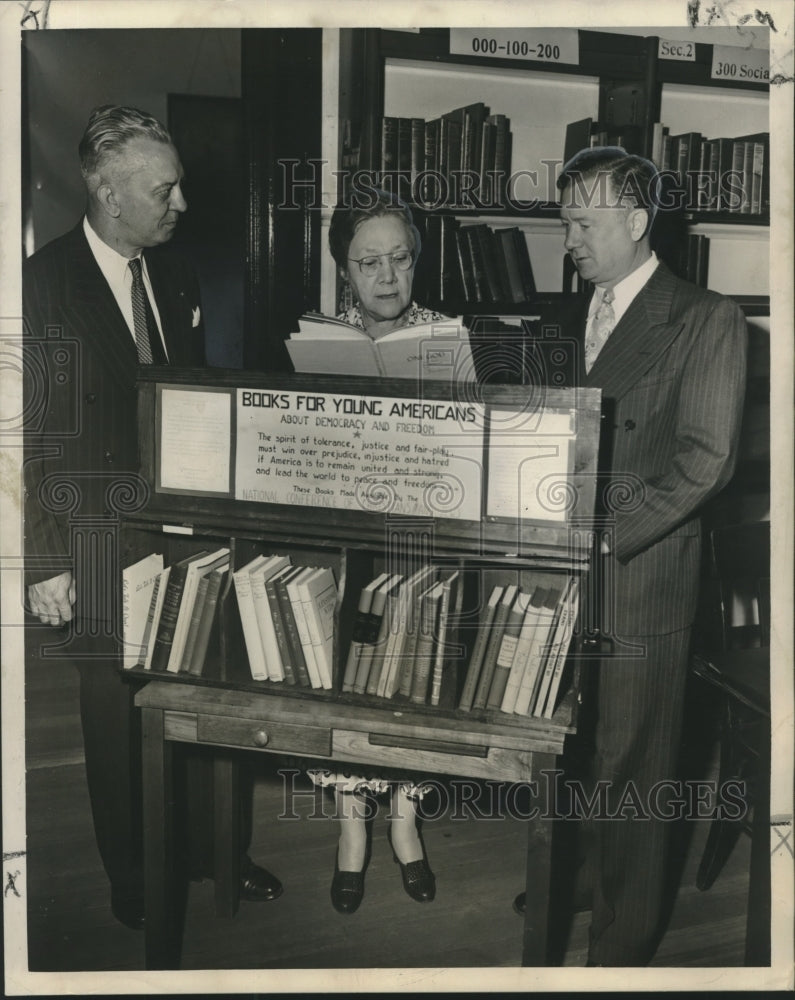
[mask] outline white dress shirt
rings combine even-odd
[[[129,265],[129,259],[118,253],[105,243],[93,230],[85,216],[82,224],[85,235],[94,257],[114,296],[134,340],[135,334],[131,295],[132,275]],[[141,254],[143,282],[158,329],[165,354],[168,359],[159,313],[149,278],[145,260]]]
[[[651,257],[613,287],[615,297],[612,305],[616,326],[631,303],[648,281],[656,269],[659,262],[656,254],[652,252]],[[597,285],[590,303],[587,321],[587,328],[591,325],[594,315],[601,304],[605,289]]]

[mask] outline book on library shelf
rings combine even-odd
[[[387,678],[384,668],[386,650],[387,650],[396,607],[401,589],[405,579],[404,574],[396,573],[391,575],[378,591],[383,591],[383,609],[380,613],[380,622],[375,642],[372,651],[372,657],[366,689],[367,693],[383,697]],[[380,595],[376,600],[380,603]]]
[[[519,590],[516,585],[495,585],[480,617],[458,706],[460,710],[484,709],[519,715],[552,718],[562,689],[562,681],[578,609],[579,580],[573,577],[562,579],[559,586],[532,585],[526,590]]]
[[[305,658],[298,634],[295,616],[287,590],[287,584],[303,572],[303,567],[293,566],[283,573],[277,573],[266,585],[266,591],[272,599],[271,605],[274,616],[280,618],[281,630],[277,627],[277,636],[281,636],[283,641],[280,647],[286,672],[291,673],[297,686],[310,688],[311,684]]]
[[[430,704],[436,706],[440,703],[444,672],[448,664],[457,664],[462,648],[457,642],[457,633],[463,598],[463,591],[459,570],[453,570],[442,581],[443,590],[439,608],[438,631],[431,681]]]
[[[187,672],[196,676],[201,676],[203,672],[209,644],[209,640],[216,614],[221,587],[228,572],[229,566],[228,560],[225,564],[211,571],[207,576],[207,588],[201,615],[196,630],[195,640],[190,659],[187,664]]]
[[[459,703],[459,709],[469,711],[472,707],[480,672],[497,606],[500,602],[505,588],[501,585],[494,585],[477,627],[477,631],[470,655],[464,684]]]
[[[163,557],[161,553],[154,552],[122,570],[122,631],[123,637],[122,664],[126,670],[138,665],[145,646],[144,636],[153,592],[158,585],[158,581],[163,569]]]
[[[397,592],[403,578],[401,574],[387,574],[373,594],[370,612],[368,639],[362,649],[358,668],[354,682],[353,690],[358,693],[376,694],[384,661],[384,653],[390,625],[391,603],[391,595]]]
[[[490,709],[500,708],[502,704],[522,626],[530,596],[519,591],[509,609],[502,633],[498,641],[496,660],[485,706]]]
[[[392,698],[400,689],[402,663],[400,656],[406,640],[406,633],[413,610],[409,610],[409,592],[414,593],[419,587],[419,575],[423,574],[423,579],[427,578],[427,566],[407,576],[398,573],[385,585],[387,589],[379,638],[374,653],[375,669],[371,671],[373,680],[368,689],[380,697]]]
[[[561,589],[549,587],[542,604],[535,610],[536,622],[525,665],[513,710],[514,715],[528,715],[532,713],[543,676],[543,670],[549,646],[550,634],[554,626]]]
[[[210,572],[224,564],[228,564],[229,556],[229,548],[223,547],[210,553],[197,555],[189,561],[178,611],[173,640],[167,667],[168,672],[179,672],[187,667],[184,655],[193,615],[199,581]]]
[[[327,567],[294,566],[289,556],[259,554],[233,574],[244,640],[253,679],[282,682],[305,687],[330,689],[332,685],[332,646],[337,588],[333,570]]]
[[[286,630],[286,626],[277,586],[280,580],[292,573],[295,567],[291,563],[280,568],[265,581],[265,589],[284,675],[284,682],[294,686],[298,681],[297,673],[293,661],[293,653]]]
[[[385,653],[382,671],[384,675],[383,697],[392,698],[397,692],[409,697],[413,663],[408,652],[414,647],[419,626],[417,610],[417,596],[430,585],[436,572],[436,567],[426,564],[419,568],[402,583],[397,599],[394,603],[391,629]]]
[[[307,314],[299,318],[299,331],[291,333],[286,345],[296,372],[413,378],[449,381],[475,381],[468,333],[461,317],[447,318],[402,327],[374,340],[362,329],[344,321],[318,314]]]
[[[172,565],[166,586],[154,641],[153,654],[150,667],[153,671],[164,672],[171,670],[172,655],[177,624],[190,563],[209,555],[206,549],[185,558]]]
[[[146,647],[146,631],[153,591],[158,587],[159,577],[164,567],[163,554],[153,553],[122,570],[122,610],[123,644],[122,664],[125,669],[129,669],[139,664]]]
[[[257,628],[250,628],[252,640],[255,644],[258,631],[265,667],[265,676],[261,676],[262,671],[259,656],[255,652],[255,659],[248,657],[251,664],[258,663],[260,676],[254,676],[254,667],[252,666],[252,679],[270,680],[278,683],[286,678],[276,636],[270,604],[266,590],[266,582],[278,572],[291,565],[290,557],[285,555],[272,555],[268,557],[258,556],[253,562],[253,567],[249,572],[252,602]]]
[[[158,630],[168,582],[171,570],[171,566],[164,566],[153,589],[151,603],[144,633],[145,655],[143,659],[139,664],[146,670],[151,670],[154,656],[155,640]]]
[[[411,657],[412,670],[410,680],[409,697],[413,703],[425,704],[431,676],[431,668],[437,622],[443,590],[443,583],[437,580],[424,590],[417,600],[417,619],[416,639]]]
[[[238,611],[241,624],[252,677],[256,680],[268,679],[268,670],[262,645],[252,591],[252,575],[262,568],[269,558],[261,554],[232,573],[232,577],[238,605]]]
[[[548,596],[548,588],[537,585],[524,603],[524,613],[521,623],[500,708],[504,712],[513,712],[520,686],[528,661],[539,616],[539,612]]]
[[[431,120],[386,115],[381,118],[380,184],[407,198],[437,203],[457,200],[461,193],[458,189],[463,170],[475,174],[479,180],[472,194],[487,204],[502,201],[505,183],[511,171],[512,136],[509,119],[505,114],[493,113],[482,101],[450,110]]]
[[[333,685],[333,657],[334,617],[337,600],[337,586],[333,570],[329,567],[310,567],[310,572],[297,580],[295,585],[296,595],[305,619],[308,641],[313,653],[318,675],[319,687],[330,690]]]
[[[378,589],[391,575],[387,572],[382,572],[361,589],[357,608],[352,627],[351,640],[343,673],[342,691],[348,692],[353,690],[359,664],[365,645],[370,646],[374,643],[379,625],[377,618],[371,611],[373,596]]]
[[[505,588],[496,609],[488,641],[482,663],[480,676],[473,703],[473,708],[482,709],[486,707],[505,626],[519,589],[516,584],[509,584]]]
[[[662,122],[654,122],[653,126],[650,158],[660,171],[674,176],[687,197],[685,208],[707,212],[726,211],[757,215],[768,214],[770,206],[769,181],[769,131],[737,136],[708,138],[696,130],[672,135],[669,127]],[[594,146],[615,145],[623,147],[628,153],[643,153],[639,126],[606,126],[587,118],[567,124],[564,154],[564,162],[581,149]]]
[[[567,587],[561,599],[558,618],[545,670],[549,672],[550,679],[545,703],[542,707],[538,701],[534,709],[534,715],[548,719],[552,718],[557,702],[568,652],[579,607],[579,580],[573,577],[569,579]]]
[[[446,571],[437,581],[438,569],[424,565],[407,579],[401,574],[381,573],[360,589],[343,679],[343,690],[390,698],[401,695],[418,704],[439,705],[446,665],[460,658],[463,648],[456,641],[463,594],[459,570]]]
[[[228,566],[229,550],[224,548],[211,552],[204,550],[187,557],[170,567],[162,567],[162,556],[155,553],[123,572],[123,578],[132,580],[131,573],[137,577],[146,566],[156,571],[147,582],[148,602],[146,613],[140,619],[141,609],[135,611],[136,624],[132,626],[139,638],[137,659],[132,660],[133,649],[125,649],[130,655],[125,661],[125,667],[141,666],[145,669],[175,673],[187,671],[193,656],[197,630],[202,617],[209,579],[205,580],[214,570]]]
[[[320,674],[314,647],[311,641],[305,612],[298,588],[299,584],[315,571],[316,567],[307,566],[298,568],[297,572],[284,581],[289,605],[289,610],[292,614],[295,622],[300,650],[304,660],[310,686],[314,688],[321,688]]]

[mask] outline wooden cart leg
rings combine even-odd
[[[214,811],[214,863],[216,916],[231,917],[235,915],[239,907],[240,863],[240,825],[239,766],[237,759],[232,755],[218,752],[213,763]]]
[[[145,961],[147,969],[171,969],[179,967],[181,942],[177,926],[174,871],[173,834],[173,789],[172,782],[173,748],[164,736],[164,712],[158,709],[142,708],[143,801],[145,913]]]
[[[546,802],[544,777],[539,780],[539,794],[534,802],[540,815],[527,821],[527,846],[525,896],[526,902],[524,921],[522,966],[541,967],[548,965],[548,944],[550,917],[550,894],[553,820],[548,818],[547,809],[554,804]],[[554,770],[555,758],[538,755],[533,760],[538,762],[538,771],[534,766],[534,773],[545,770]]]

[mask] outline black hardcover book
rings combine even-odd
[[[567,124],[566,130],[563,160],[565,164],[579,152],[590,147],[590,140],[593,123],[593,119],[589,117]]]
[[[496,125],[487,119],[482,126],[481,134],[480,179],[479,197],[484,206],[492,205],[495,201],[494,164],[496,132]]]
[[[424,133],[424,171],[426,175],[418,193],[422,202],[433,205],[439,203],[441,199],[441,191],[438,176],[440,172],[440,151],[441,119],[436,118],[425,122]]]
[[[397,164],[399,175],[397,190],[400,197],[409,202],[411,198],[412,149],[413,138],[412,133],[412,119],[402,117],[398,119],[398,160]]]
[[[190,563],[200,556],[206,554],[206,549],[201,552],[187,557],[173,565],[170,570],[159,623],[155,639],[151,665],[153,671],[166,672],[172,646],[185,582]]]
[[[475,292],[474,300],[478,302],[489,302],[489,291],[486,273],[486,267],[482,252],[480,240],[476,231],[476,226],[467,226],[462,231],[465,235]]]
[[[507,181],[510,174],[510,156],[511,152],[510,131],[510,121],[505,115],[497,114],[488,117],[496,127],[494,149],[494,182],[493,193],[496,203],[504,204]]]
[[[381,143],[381,160],[380,167],[382,176],[380,184],[385,190],[396,191],[397,187],[394,181],[394,173],[398,168],[399,158],[398,144],[399,140],[398,125],[398,119],[393,116],[385,116],[382,120]]]
[[[533,272],[526,239],[524,232],[518,227],[512,227],[514,245],[518,262],[524,293],[524,302],[532,299],[536,294],[536,289]]]
[[[505,273],[499,266],[495,239],[494,234],[487,224],[479,224],[473,227],[480,246],[481,253],[486,279],[489,300],[496,303],[506,301],[508,294],[503,284]]]
[[[278,604],[281,612],[283,628],[289,649],[295,678],[298,684],[305,687],[310,687],[311,683],[290,597],[287,590],[287,584],[301,573],[305,567],[301,566],[292,567],[290,572],[274,578]]]
[[[507,289],[507,302],[518,303],[525,301],[525,287],[520,267],[519,258],[514,237],[514,227],[509,227],[494,230],[495,242],[497,248],[499,265],[502,269],[505,276]]]
[[[456,233],[456,243],[458,267],[465,300],[469,302],[477,302],[477,288],[472,267],[472,261],[466,228],[459,228]]]

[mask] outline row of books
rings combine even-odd
[[[387,698],[402,696],[417,704],[439,705],[447,668],[462,661],[464,649],[459,640],[463,587],[459,570],[442,571],[429,564],[409,574],[382,572],[361,589],[341,690]],[[477,626],[458,704],[460,710],[483,709],[552,718],[577,611],[579,580],[572,576],[558,587],[534,586],[523,592],[515,585],[494,585]],[[337,585],[332,568],[293,565],[289,556],[260,554],[231,574],[252,678],[328,690],[333,688],[333,640]],[[230,566],[228,547],[212,551],[202,550],[166,567],[161,554],[151,554],[123,571],[124,667],[201,676],[221,589]]]
[[[621,146],[627,153],[643,155],[643,134],[639,125],[628,125],[620,126],[600,122],[588,117],[569,123],[566,127],[564,151],[564,164],[583,149],[608,146]]]
[[[579,578],[570,577],[559,587],[534,586],[525,591],[514,584],[494,586],[482,613],[469,661],[458,707],[465,711],[476,709],[496,710],[517,715],[552,718],[558,700],[565,663],[578,611]]]
[[[653,126],[650,157],[656,166],[674,179],[682,194],[676,201],[677,207],[708,212],[732,212],[742,214],[761,215],[769,213],[769,132],[763,132],[726,138],[707,138],[700,132],[692,131],[671,135],[669,126],[657,121]],[[567,124],[564,153],[564,163],[583,148],[611,145],[621,146],[629,153],[644,154],[642,129],[636,125],[608,127],[589,117]]]
[[[330,690],[333,685],[333,651],[334,617],[338,587],[331,567],[293,565],[290,556],[260,554],[232,574],[246,649],[253,679],[280,682],[309,688]]]
[[[735,137],[707,139],[699,131],[672,135],[664,124],[655,122],[651,159],[663,171],[670,171],[676,176],[679,186],[685,193],[685,208],[711,212],[719,211],[754,215],[767,214],[770,208],[769,183],[769,132],[763,132]]]
[[[439,705],[446,668],[461,654],[457,636],[463,591],[458,570],[440,573],[436,567],[425,565],[409,575],[383,572],[369,582],[361,591],[343,675],[342,691],[389,698],[401,695],[418,704]]]
[[[709,250],[710,242],[709,237],[702,234],[689,233],[686,237],[682,245],[678,264],[677,273],[686,280],[705,288],[708,287],[709,259]]]
[[[220,592],[229,568],[229,549],[224,547],[213,551],[202,550],[170,566],[164,566],[162,554],[152,553],[123,571],[123,625],[124,635],[123,666],[127,669],[139,667],[149,670],[202,675]]]
[[[396,193],[418,204],[458,204],[478,201],[482,206],[502,204],[505,184],[510,174],[512,141],[509,118],[502,114],[491,114],[490,108],[481,101],[451,110],[432,120],[384,115],[381,122],[381,171],[386,187],[390,177],[398,177]],[[462,176],[465,171],[472,176],[466,179]]]
[[[417,295],[427,302],[506,303],[525,303],[533,299],[536,293],[534,275],[525,234],[519,226],[493,228],[484,223],[463,225],[452,216],[436,215],[428,217],[416,283]]]

